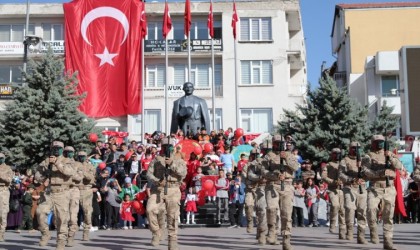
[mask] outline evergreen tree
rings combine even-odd
[[[76,94],[77,81],[75,75],[69,76],[64,73],[63,59],[56,57],[50,49],[39,61],[31,61],[29,65],[31,69],[29,73],[23,73],[25,81],[24,86],[15,90],[15,99],[6,105],[5,112],[0,118],[0,135],[2,139],[0,142],[0,147],[1,151],[6,153],[9,163],[25,168],[30,168],[35,166],[45,158],[49,151],[52,140],[60,140],[66,145],[72,145],[76,150],[87,149],[89,145],[88,135],[92,130],[95,124],[93,120],[88,118],[77,109],[83,98],[84,97]]]
[[[334,81],[329,77],[325,77],[320,79],[320,87],[312,91],[308,86],[307,99],[307,105],[297,105],[297,112],[285,110],[285,119],[278,122],[279,132],[284,135],[289,134],[294,138],[297,147],[300,151],[303,158],[312,160],[315,165],[329,160],[331,150],[334,148],[340,148],[346,151],[348,146],[351,141],[359,141],[361,145],[367,146],[370,134],[367,119],[367,109],[354,100],[350,98],[344,89],[339,89]]]
[[[394,107],[387,106],[387,102],[384,102],[382,107],[378,115],[372,122],[370,126],[370,130],[372,134],[372,135],[379,134],[385,135],[385,132],[387,135],[392,132],[398,127],[400,119],[398,115],[391,114],[393,113]]]

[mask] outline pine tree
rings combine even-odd
[[[384,134],[389,134],[397,128],[399,124],[399,120],[400,120],[399,116],[397,115],[392,114],[394,107],[387,106],[387,102],[384,102],[382,107],[378,115],[372,122],[370,126],[370,130],[372,134],[372,135],[379,134],[386,135]]]
[[[63,59],[56,57],[50,49],[39,61],[31,61],[28,66],[32,69],[27,73],[23,73],[25,81],[24,86],[19,88],[15,92],[15,99],[6,105],[5,112],[0,118],[0,135],[2,139],[0,142],[0,147],[1,151],[6,153],[9,164],[17,165],[23,168],[29,168],[34,167],[44,159],[48,153],[52,140],[60,140],[66,145],[73,146],[76,150],[87,149],[89,146],[88,134],[92,131],[95,124],[93,120],[88,118],[77,109],[84,96],[76,95],[77,81],[75,75],[70,76],[64,75]]]
[[[296,145],[304,159],[309,159],[313,161],[315,165],[329,160],[330,153],[333,148],[339,148],[347,151],[350,141],[359,141],[362,145],[367,146],[370,134],[367,121],[367,108],[362,106],[356,101],[350,98],[344,89],[339,89],[334,81],[329,77],[321,78],[319,88],[312,91],[308,86],[307,99],[307,105],[297,105],[297,112],[289,110],[285,110],[285,119],[278,122],[279,132],[284,135],[289,134],[294,138]]]

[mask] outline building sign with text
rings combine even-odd
[[[36,54],[40,52],[44,53],[48,50],[48,46],[52,48],[54,54],[64,54],[64,40],[58,40],[54,41],[42,41],[41,45],[35,46],[29,46],[28,53],[31,54]],[[23,42],[0,42],[0,56],[3,55],[12,55],[23,56],[24,54],[24,46]]]
[[[0,100],[13,99],[13,87],[10,85],[4,84],[0,84]]]
[[[206,39],[198,40],[194,39],[190,41],[190,48],[192,52],[211,52],[211,39]],[[145,40],[145,52],[165,52],[165,40]],[[188,40],[168,40],[168,51],[173,52],[183,52],[188,50]],[[220,39],[213,40],[214,46],[214,51],[222,51],[222,40]]]

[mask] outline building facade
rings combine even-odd
[[[215,91],[214,101],[216,125],[213,129],[242,127],[246,132],[271,132],[285,109],[294,109],[297,104],[304,104],[307,81],[305,45],[298,0],[237,1],[236,6],[239,19],[237,26],[237,41],[233,37],[231,23],[233,11],[232,2],[213,2],[213,8],[215,33],[214,42],[214,70],[212,66],[211,49],[211,40],[208,34],[207,21],[210,2],[191,2],[192,23],[190,36],[191,42],[191,73],[188,77],[188,58],[187,45],[184,33],[184,1],[169,4],[173,27],[168,36],[168,67],[166,72],[165,61],[165,47],[161,29],[164,9],[164,3],[146,2],[148,32],[144,45],[145,50],[144,85],[144,102],[145,114],[97,119],[97,125],[109,130],[128,131],[131,139],[139,139],[142,133],[140,124],[144,121],[146,133],[158,130],[167,131],[170,123],[173,101],[183,95],[183,91],[178,88],[189,79],[195,86],[194,94],[207,100],[211,119],[213,117],[212,86],[214,75]],[[26,6],[18,4],[12,5],[0,5],[0,79],[3,84],[21,83],[20,70],[23,58],[23,46]],[[56,53],[62,54],[64,50],[64,27],[62,4],[31,4],[28,35],[35,35],[43,38],[43,46],[52,45]],[[165,71],[168,75],[168,106],[164,106]],[[38,56],[30,53],[29,57]]]
[[[394,114],[401,115],[400,84],[400,75],[402,71],[399,61],[399,50],[404,46],[414,46],[420,44],[420,33],[416,32],[420,18],[420,2],[406,2],[403,3],[344,4],[336,5],[331,36],[332,52],[338,58],[330,71],[339,86],[346,87],[350,96],[356,98],[361,104],[369,106],[369,117],[372,119],[377,116],[384,102],[389,106],[394,106]],[[398,137],[402,136],[400,129],[395,132]]]

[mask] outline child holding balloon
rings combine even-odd
[[[126,230],[127,229],[132,229],[132,222],[136,220],[134,218],[132,215],[132,203],[130,199],[130,195],[129,194],[125,194],[124,197],[124,201],[121,203],[120,212],[121,219],[123,220],[124,226],[123,228]],[[128,221],[128,225],[127,227],[127,223]]]
[[[190,224],[190,214],[191,216],[191,222],[192,224],[196,224],[195,219],[195,214],[197,211],[196,203],[197,199],[197,195],[193,193],[193,188],[191,187],[189,188],[189,192],[187,195],[185,202],[186,205],[185,210],[187,213],[187,220],[186,224]]]

